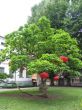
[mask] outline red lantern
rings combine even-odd
[[[60,59],[64,62],[68,62],[68,57],[62,56],[60,56]]]
[[[40,72],[40,76],[42,79],[46,79],[49,78],[49,74],[46,72],[42,72],[41,74]]]
[[[57,80],[55,81],[59,80],[59,76],[58,75],[54,77],[54,80]]]

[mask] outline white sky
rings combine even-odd
[[[31,7],[36,4],[37,4],[42,0],[0,0],[0,35],[3,36],[9,33],[18,29],[20,25],[21,26],[24,25],[27,21],[28,16],[31,15]]]

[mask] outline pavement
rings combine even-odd
[[[0,92],[7,91],[11,91],[18,90],[18,88],[0,88]],[[36,88],[38,87],[28,87],[26,88],[21,88],[19,89],[24,90]]]

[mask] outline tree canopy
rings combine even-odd
[[[37,72],[40,73],[41,69],[47,71],[48,71],[49,68],[49,72],[53,71],[53,73],[60,72],[60,70],[63,71],[67,71],[70,73],[79,73],[79,71],[82,67],[81,57],[80,50],[77,43],[76,39],[72,38],[68,33],[61,29],[58,29],[58,30],[51,27],[50,22],[45,16],[44,16],[40,18],[37,23],[33,23],[33,24],[26,25],[18,30],[14,32],[7,35],[6,38],[6,48],[5,50],[7,57],[8,58],[10,59],[10,68],[13,72],[17,70],[18,69],[22,70],[20,69],[26,68],[30,71],[30,75],[32,72],[32,74],[36,71],[31,71],[34,70],[38,70],[35,72]],[[60,61],[59,57],[63,55],[63,56],[67,56],[69,58],[69,62],[68,63],[64,63]],[[3,58],[3,54],[2,54],[1,58]],[[3,53],[3,51],[1,52]]]
[[[41,16],[45,16],[50,20],[51,26],[52,27],[58,29],[62,28],[63,29],[69,33],[78,40],[78,42],[81,49],[82,47],[82,36],[81,38],[82,34],[82,0],[77,0],[79,1],[75,0],[42,0],[42,1],[39,5],[35,5],[32,9],[32,15],[33,16],[29,17],[28,23],[31,24],[29,23],[34,23],[34,22],[36,23]]]

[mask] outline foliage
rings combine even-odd
[[[16,55],[18,56],[14,55],[11,57],[11,60],[9,64],[10,68],[11,71],[14,72],[18,69],[20,69],[18,68],[22,69],[21,71],[21,73],[23,69],[25,69],[23,68],[27,66],[28,60],[27,56],[23,55]]]
[[[34,23],[34,22],[36,23],[41,16],[45,16],[50,20],[51,24],[51,26],[57,29],[60,29],[61,28],[68,32],[74,37],[77,39],[79,44],[80,48],[82,48],[82,43],[81,45],[82,39],[82,30],[81,32],[82,28],[82,0],[76,1],[78,0],[71,0],[71,3],[70,0],[43,0],[39,5],[35,5],[32,9],[32,15],[33,16],[29,17],[28,23],[31,24],[29,23]]]
[[[6,49],[1,52],[0,61],[2,61],[6,59],[10,59],[11,61],[9,62],[13,64],[11,66],[10,64],[10,69],[14,70],[13,71],[13,72],[17,70],[17,69],[23,67],[24,65],[26,69],[27,66],[27,63],[31,60],[35,59],[40,56],[41,56],[42,52],[44,53],[45,52],[41,49],[40,53],[39,51],[39,47],[38,46],[40,43],[40,41],[44,41],[45,40],[46,42],[47,37],[53,34],[54,34],[54,30],[50,27],[50,22],[47,18],[46,20],[46,17],[42,17],[38,22],[36,26],[36,24],[25,25],[24,27],[18,28],[20,29],[7,35],[6,36],[6,41],[5,46],[6,44]]]
[[[55,71],[56,67],[57,66],[53,66],[55,65],[46,60],[38,60],[34,62],[32,62],[28,65],[28,69],[29,73],[33,74],[34,73],[40,73],[45,71],[46,72],[52,71],[52,69],[55,73],[56,69]]]
[[[80,57],[80,53],[79,55],[80,50],[78,46],[78,44],[76,40],[77,39],[71,38],[71,37],[68,33],[63,30],[59,29],[61,30],[57,30],[55,34],[53,35],[55,36],[51,36],[51,40],[50,38],[51,42],[48,42],[49,46],[52,46],[52,52],[54,52],[58,55],[66,55],[64,56],[72,55],[74,57]]]
[[[10,76],[5,73],[0,73],[0,79],[5,79],[9,77]]]
[[[32,9],[32,17],[29,17],[28,23],[29,22],[30,23],[35,22],[39,21],[38,20],[41,16],[45,16],[50,19],[52,27],[56,28],[57,27],[61,28],[61,27],[63,24],[63,20],[65,16],[66,11],[68,7],[68,2],[65,0],[43,0],[39,5],[35,5]]]
[[[10,58],[10,68],[13,72],[17,70],[17,69],[21,69],[20,70],[25,67],[29,72],[30,74],[44,72],[42,71],[47,71],[50,73],[58,73],[66,71],[66,72],[77,71],[75,72],[79,71],[80,68],[81,70],[81,57],[80,50],[77,43],[76,39],[72,38],[68,33],[61,29],[57,30],[53,28],[51,28],[50,21],[44,16],[40,18],[36,24],[35,23],[27,25],[23,26],[25,27],[18,28],[20,29],[16,31],[7,35],[6,38],[6,48],[5,53],[6,53],[5,57]],[[59,59],[62,55],[67,57],[71,60],[67,63],[64,63]],[[75,61],[76,63],[75,65],[74,63]],[[2,54],[1,58],[3,56]],[[70,63],[71,61],[72,63]],[[79,61],[76,61],[77,60]],[[30,62],[32,63],[29,63]]]
[[[43,60],[47,60],[52,63],[57,64],[63,63],[62,62],[59,57],[55,54],[43,54],[41,58],[39,59]]]
[[[29,69],[31,69],[33,73],[34,72],[36,71],[33,71],[33,69],[38,71],[35,72],[38,73],[40,69],[40,72],[47,71],[50,73],[52,73],[57,74],[63,72],[67,72],[71,74],[69,75],[80,75],[80,72],[79,71],[82,67],[82,61],[80,60],[81,58],[80,49],[79,49],[77,41],[73,38],[71,38],[71,37],[68,33],[63,30],[59,29],[61,30],[56,30],[54,34],[54,35],[48,37],[48,40],[47,38],[45,42],[45,40],[40,42],[40,44],[41,44],[43,45],[38,45],[40,53],[41,52],[43,51],[46,54],[42,54],[42,55],[38,61],[32,62],[31,61],[31,66],[33,62],[33,66]],[[40,60],[45,60],[49,61],[52,64],[54,64],[54,70],[52,69],[53,70],[49,70],[43,69],[47,67],[46,64],[44,68],[43,66],[44,65],[40,63],[40,67],[39,65],[39,61],[40,62],[42,61]],[[60,55],[61,57],[62,55],[66,56],[70,59],[69,60],[67,63],[63,63],[60,59]]]

